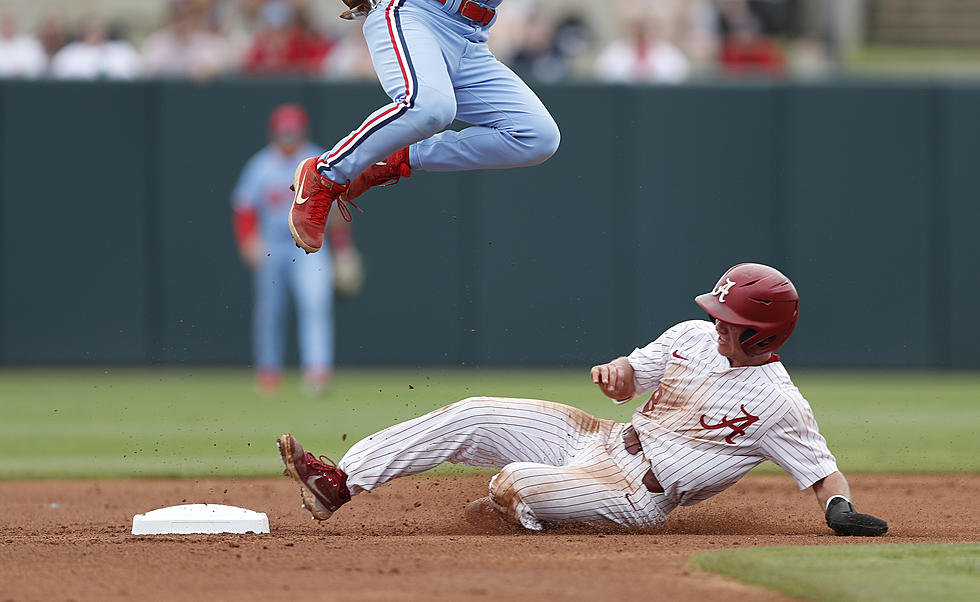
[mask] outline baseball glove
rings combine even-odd
[[[332,256],[333,260],[333,277],[334,289],[339,296],[350,298],[356,296],[364,285],[364,271],[360,253],[352,246],[334,251]]]
[[[837,535],[846,536],[877,536],[885,534],[888,529],[887,522],[871,515],[856,512],[850,501],[841,496],[835,496],[829,502],[826,511],[826,524],[834,530]]]
[[[361,19],[365,18],[370,11],[376,6],[379,0],[342,0],[343,3],[349,7],[349,10],[343,12],[340,16],[342,19],[349,20]]]

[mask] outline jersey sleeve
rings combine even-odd
[[[627,358],[634,371],[634,384],[637,395],[656,388],[664,374],[666,367],[670,350],[678,335],[685,328],[685,324],[681,323],[667,330],[655,340],[642,348],[636,348]]]
[[[819,432],[816,421],[808,404],[802,407],[796,406],[789,409],[768,431],[761,439],[760,444],[763,456],[779,466],[795,479],[801,490],[810,487],[814,483],[838,470],[835,458],[829,450],[825,439]]]
[[[237,181],[232,194],[232,206],[237,210],[243,210],[258,207],[260,203],[261,189],[261,153],[255,155],[248,160],[242,170]]]

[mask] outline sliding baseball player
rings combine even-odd
[[[839,535],[881,535],[887,531],[886,521],[854,510],[848,485],[821,435],[809,405],[792,382],[776,351],[786,342],[797,324],[799,300],[794,284],[776,269],[760,264],[740,264],[727,271],[712,290],[694,299],[714,321],[691,320],[674,325],[649,345],[591,369],[592,382],[617,403],[627,403],[645,391],[653,391],[625,425],[600,419],[567,405],[540,400],[479,397],[466,399],[370,436],[355,444],[337,465],[316,458],[287,433],[277,441],[287,474],[300,483],[304,505],[316,519],[326,519],[356,494],[370,490],[396,477],[419,473],[447,462],[501,469],[490,481],[489,497],[474,503],[475,511],[487,511],[536,531],[557,523],[613,523],[634,528],[662,525],[674,507],[699,503],[731,487],[756,465],[769,459],[789,473],[802,489],[811,488],[830,527]]]

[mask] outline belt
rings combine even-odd
[[[481,25],[487,25],[492,21],[495,16],[495,9],[487,8],[471,0],[463,0],[457,9],[456,12],[465,18]],[[452,0],[438,0],[441,4],[446,4]]]
[[[624,430],[622,435],[626,451],[632,455],[638,454],[643,449],[635,430],[631,424]],[[664,490],[652,470],[649,468],[642,478],[643,485],[652,493],[663,493]]]

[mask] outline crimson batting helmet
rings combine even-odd
[[[290,103],[280,105],[274,109],[269,118],[269,130],[274,135],[287,135],[291,134],[295,135],[305,133],[308,128],[309,120],[307,113],[303,107],[294,103]]]
[[[787,277],[774,268],[762,264],[747,263],[734,266],[725,273],[711,292],[695,297],[696,303],[715,319],[747,328],[740,338],[740,347],[749,356],[759,356],[776,350],[786,342],[796,326],[799,312],[799,297],[794,285]]]

